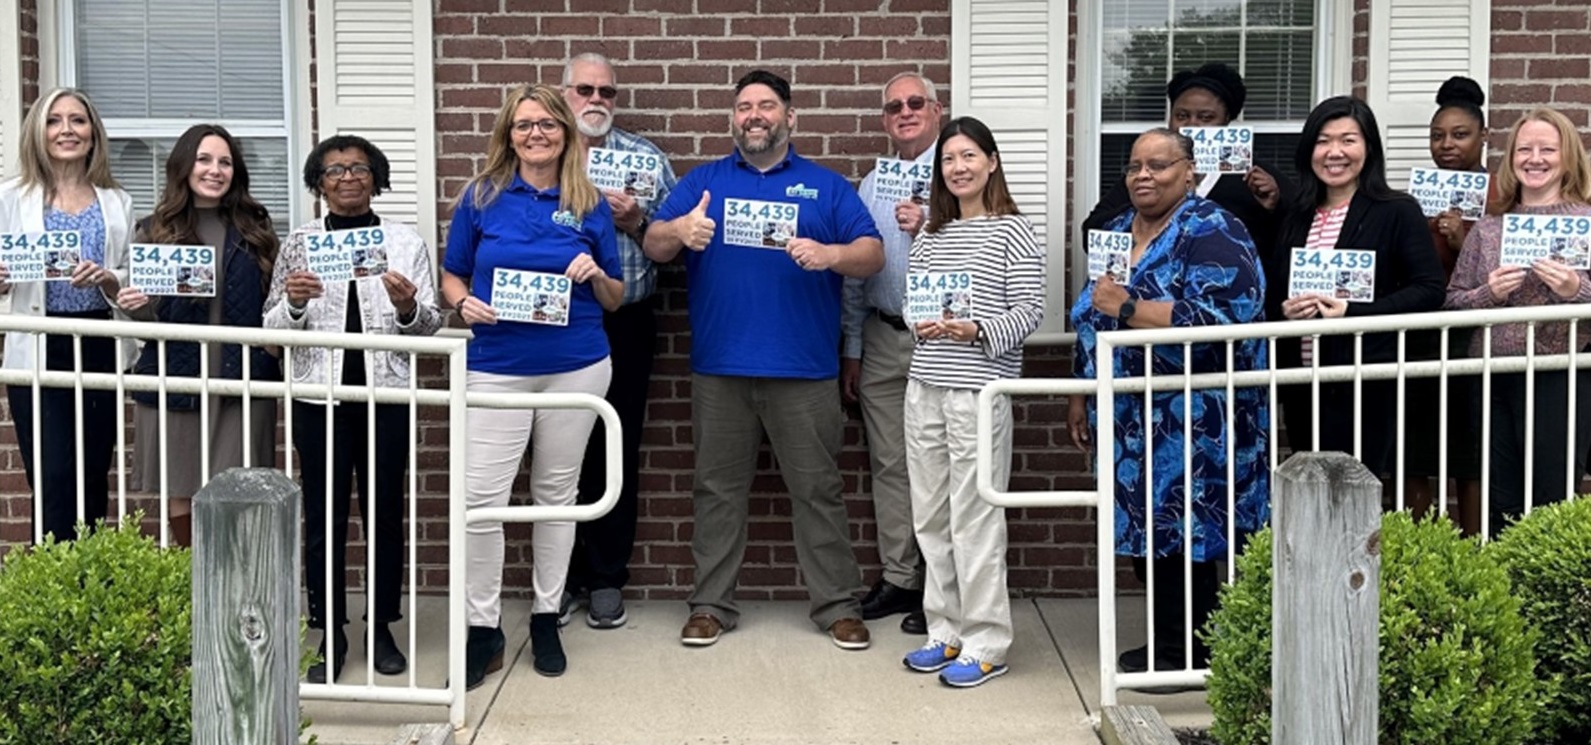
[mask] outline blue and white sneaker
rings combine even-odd
[[[957,658],[959,654],[959,649],[939,641],[931,641],[922,647],[907,654],[903,660],[903,664],[910,669],[918,672],[929,673],[941,670],[952,664]]]
[[[962,656],[940,673],[939,678],[942,683],[948,686],[960,688],[976,687],[991,679],[1007,673],[1009,669],[1007,665],[995,665],[983,662],[969,656]]]

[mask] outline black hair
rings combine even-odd
[[[1192,163],[1195,159],[1195,145],[1191,138],[1176,130],[1166,127],[1157,127],[1147,130],[1139,136],[1139,139],[1146,136],[1158,136],[1167,138],[1173,141],[1182,157]]]
[[[1463,76],[1453,76],[1442,84],[1436,94],[1437,113],[1449,108],[1456,108],[1466,112],[1476,119],[1480,127],[1484,129],[1487,125],[1484,110],[1486,96],[1480,85],[1473,79]]]
[[[1169,101],[1174,103],[1179,96],[1191,88],[1201,88],[1209,91],[1224,103],[1229,120],[1238,118],[1246,100],[1246,86],[1240,74],[1224,63],[1212,62],[1193,70],[1184,70],[1176,73],[1166,85],[1166,94]]]
[[[350,149],[359,149],[369,158],[373,183],[372,196],[378,196],[390,188],[390,162],[381,150],[363,137],[352,135],[336,135],[320,142],[307,157],[303,170],[303,180],[310,193],[317,198],[323,196],[322,184],[325,173],[324,159],[330,152]]]
[[[735,85],[736,95],[749,85],[760,84],[769,87],[781,100],[787,107],[791,101],[791,88],[788,81],[774,73],[761,69],[751,71],[740,78]]]
[[[1296,145],[1294,166],[1300,176],[1295,209],[1304,214],[1311,214],[1320,207],[1326,196],[1324,188],[1314,171],[1312,163],[1316,142],[1325,126],[1330,122],[1342,118],[1352,118],[1360,127],[1365,147],[1365,159],[1358,177],[1357,193],[1375,201],[1410,198],[1405,194],[1393,190],[1386,182],[1384,149],[1377,121],[1371,108],[1361,99],[1343,95],[1324,100],[1313,109],[1307,117]]]

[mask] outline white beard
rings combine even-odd
[[[584,136],[594,138],[606,137],[611,130],[613,122],[612,116],[608,111],[597,106],[588,106],[576,117],[578,131]],[[594,110],[604,115],[600,124],[593,124],[588,121],[585,114]]]

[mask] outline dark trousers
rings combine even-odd
[[[638,471],[642,436],[656,340],[656,324],[652,302],[649,298],[604,314],[604,327],[609,341],[613,372],[606,399],[618,413],[622,429],[623,482],[617,503],[609,513],[598,520],[578,523],[576,544],[571,558],[569,584],[571,590],[586,589],[622,588],[629,580],[628,564],[634,549],[638,506]],[[592,431],[584,459],[578,489],[578,504],[593,504],[602,497],[606,472],[605,429],[600,418]]]
[[[42,470],[34,464],[35,418],[32,386],[8,386],[7,396],[19,449],[30,489],[41,476],[42,510],[32,516],[36,526],[42,519],[42,531],[59,541],[76,540],[78,473],[83,476],[83,522],[90,526],[107,516],[109,484],[108,474],[116,439],[115,419],[117,402],[114,390],[83,390],[82,411],[78,410],[74,389],[41,387],[38,416],[40,423],[39,442]],[[111,373],[115,371],[115,340],[105,337],[84,337],[81,342],[83,371]],[[47,335],[45,345],[45,369],[70,371],[75,368],[72,336]],[[79,465],[76,452],[78,420],[82,420],[83,464]],[[94,319],[109,319],[109,311],[61,315]]]
[[[1158,656],[1185,657],[1184,624],[1184,556],[1179,554],[1154,559],[1155,580],[1153,625]],[[1220,578],[1215,561],[1193,561],[1192,566],[1192,610],[1194,667],[1208,666],[1209,649],[1200,636],[1207,621],[1217,606]],[[1146,560],[1142,557],[1133,557],[1134,576],[1140,581],[1146,581],[1147,571]],[[1240,542],[1246,542],[1246,536],[1240,536]]]
[[[1585,471],[1586,445],[1590,442],[1591,404],[1591,373],[1577,372],[1576,411],[1568,411],[1568,379],[1565,371],[1535,372],[1533,439],[1530,464],[1532,508],[1563,501]],[[1495,538],[1509,520],[1524,513],[1526,377],[1524,373],[1492,375],[1489,492],[1489,534]],[[1570,436],[1574,438],[1574,480],[1566,482]],[[1480,415],[1477,410],[1475,417],[1476,432],[1480,432]]]
[[[327,406],[294,401],[293,442],[298,456],[304,496],[305,568],[311,628],[324,628],[327,490],[327,456],[331,456],[332,568],[334,615],[339,625],[346,624],[346,558],[353,482],[356,478],[367,549],[375,552],[375,578],[367,578],[367,588],[373,598],[374,623],[399,621],[404,547],[404,481],[411,442],[407,406],[396,404],[376,404],[375,469],[372,475],[368,465],[368,404],[345,402],[333,407],[332,442],[328,446],[326,427]],[[371,503],[373,475],[375,504]]]
[[[1354,421],[1356,402],[1352,382],[1320,384],[1320,444],[1313,443],[1312,389],[1308,383],[1279,386],[1277,397],[1282,406],[1282,423],[1286,429],[1289,446],[1293,452],[1320,451],[1336,451],[1354,455]],[[1360,427],[1361,448],[1359,458],[1369,470],[1379,475],[1392,472],[1395,467],[1395,420],[1398,403],[1395,380],[1366,380],[1361,382]],[[1413,422],[1406,422],[1406,426],[1419,426]]]

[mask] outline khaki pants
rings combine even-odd
[[[904,417],[907,382],[915,341],[912,333],[894,328],[873,314],[867,318],[863,327],[863,351],[859,391],[870,459],[872,491],[879,549],[885,581],[902,589],[919,590],[923,583],[923,566],[912,519],[910,486],[907,467]]]

